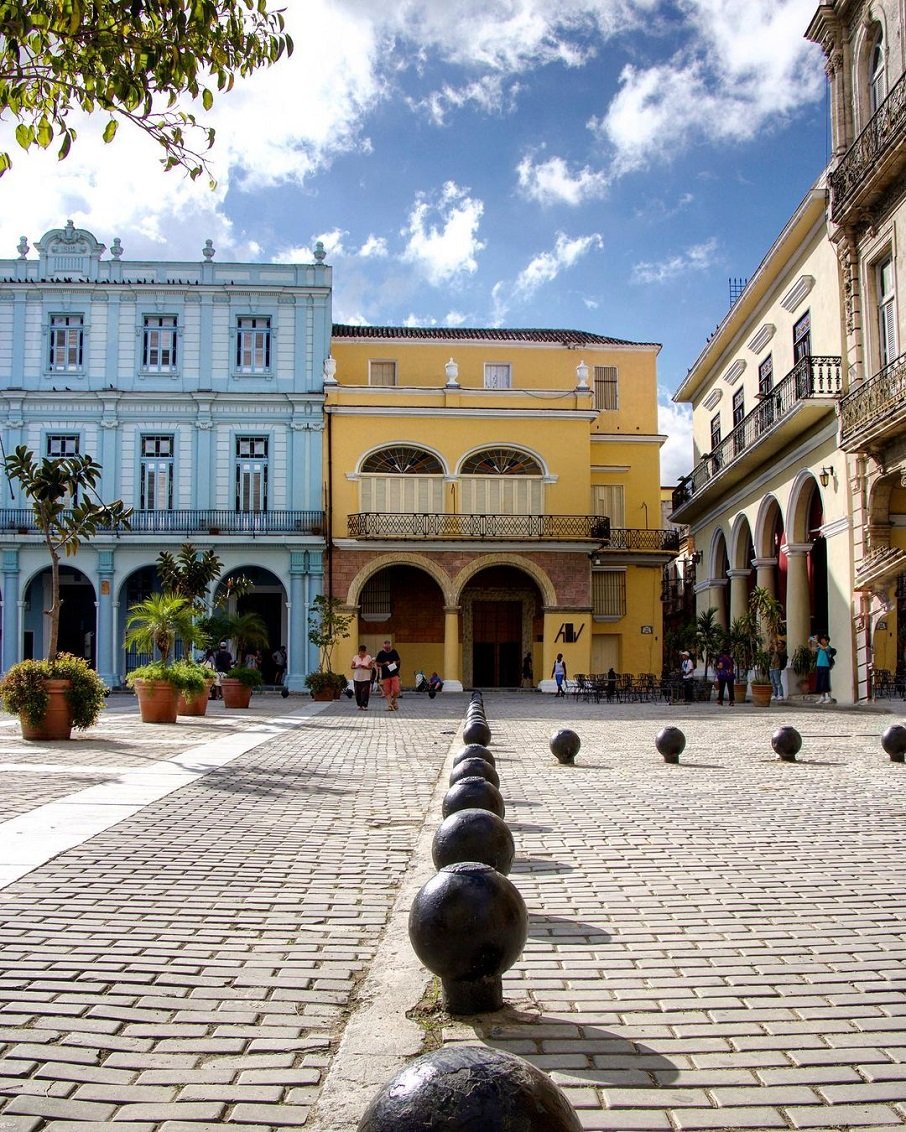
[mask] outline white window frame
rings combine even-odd
[[[270,438],[266,435],[237,435],[235,439],[235,512],[240,513],[258,513],[267,512],[268,508]]]
[[[142,373],[173,373],[177,371],[178,357],[177,342],[179,330],[177,315],[144,315],[142,330]]]
[[[369,370],[368,377],[369,385],[375,387],[388,388],[397,386],[398,376],[397,362],[392,359],[378,358],[369,360]]]
[[[80,435],[68,433],[48,433],[45,440],[45,449],[48,459],[60,459],[80,455]]]
[[[894,262],[892,256],[888,256],[876,266],[876,282],[878,302],[879,361],[881,370],[891,364],[898,356],[897,329],[897,318]]]
[[[141,434],[140,443],[141,456],[140,467],[141,474],[139,506],[141,510],[158,511],[168,511],[173,509],[175,435],[171,434]]]
[[[273,328],[271,316],[251,315],[238,315],[236,322],[236,339],[235,372],[241,374],[265,374],[272,372]]]
[[[512,389],[512,363],[484,363],[484,389]]]
[[[884,102],[887,96],[886,65],[886,52],[884,48],[884,42],[883,31],[879,28],[868,57],[868,83],[869,113],[872,117]]]
[[[48,351],[48,372],[57,373],[84,373],[85,339],[85,314],[59,314],[50,315]]]

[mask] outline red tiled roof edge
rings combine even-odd
[[[646,346],[659,348],[660,344],[652,342],[638,342],[593,334],[588,332],[564,329],[511,328],[411,327],[333,324],[333,338],[392,339],[406,339],[461,341],[533,342],[570,346]]]

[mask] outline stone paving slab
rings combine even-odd
[[[890,715],[839,709],[770,709],[557,703],[552,697],[499,693],[485,697],[518,859],[512,875],[532,916],[527,949],[505,980],[506,1010],[470,1021],[436,1018],[442,1040],[492,1044],[527,1056],[562,1084],[586,1129],[884,1129],[906,1123],[906,998],[903,994],[906,770],[889,762],[878,744]],[[407,1014],[433,982],[411,953],[404,925],[412,895],[431,873],[430,848],[466,696],[405,697],[399,713],[359,713],[344,700],[316,712],[308,700],[264,697],[242,721],[216,712],[200,726],[148,727],[124,700],[72,751],[62,744],[0,755],[4,788],[26,781],[19,818],[35,811],[35,783],[69,781],[76,799],[92,774],[123,778],[211,741],[274,726],[224,766],[211,766],[137,808],[0,889],[0,1132],[119,1128],[141,1132],[272,1132],[289,1127],[351,1132],[374,1090],[430,1038]],[[577,767],[559,767],[546,746],[553,726],[573,724],[584,740]],[[779,721],[795,723],[805,740],[798,764],[779,763],[770,748],[770,733]],[[680,765],[666,767],[652,745],[667,716],[688,734]],[[0,723],[0,744],[15,742]]]

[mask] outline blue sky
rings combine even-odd
[[[660,344],[661,429],[671,436],[662,456],[662,481],[669,484],[691,465],[688,413],[669,402],[672,393],[729,306],[728,277],[749,277],[828,158],[826,99],[822,52],[802,38],[817,0],[485,0],[397,0],[386,13],[372,0],[285,0],[287,24],[297,46],[293,56],[218,99],[209,117],[219,135],[212,159],[217,189],[160,170],[154,146],[124,126],[111,146],[100,144],[99,123],[85,122],[69,159],[60,165],[51,154],[15,154],[13,170],[1,179],[0,245],[10,257],[23,233],[32,242],[70,217],[108,245],[119,235],[127,257],[199,259],[205,239],[213,239],[218,259],[308,260],[315,240],[324,241],[334,272],[334,319],[375,324],[558,326]]]

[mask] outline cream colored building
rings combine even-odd
[[[325,383],[327,512],[332,518],[324,587],[356,614],[349,641],[378,648],[387,636],[401,652],[404,683],[412,684],[416,671],[441,673],[448,691],[466,686],[555,688],[550,675],[558,651],[564,654],[569,675],[593,672],[661,672],[661,567],[675,554],[677,532],[661,529],[659,496],[659,450],[665,438],[657,433],[657,344],[629,342],[573,330],[466,329],[334,326],[330,376]],[[530,658],[531,676],[524,676],[525,657]]]
[[[852,615],[858,696],[863,699],[884,688],[894,677],[906,678],[906,368],[906,302],[906,24],[903,0],[860,2],[837,0],[819,6],[806,34],[824,49],[830,85],[833,155],[829,169],[829,234],[839,257],[844,319],[844,354],[849,389],[839,406],[840,444],[846,455],[846,478],[852,489],[854,584]]]
[[[674,397],[693,406],[694,468],[674,492],[673,521],[687,523],[694,550],[701,553],[696,586],[698,612],[714,607],[724,628],[746,611],[749,594],[757,584],[775,594],[785,607],[788,653],[816,634],[828,631],[838,652],[833,692],[840,702],[852,700],[850,598],[852,580],[848,488],[845,463],[838,450],[836,407],[845,385],[841,354],[841,307],[836,255],[827,233],[824,184],[820,181],[806,196],[690,370]]]

